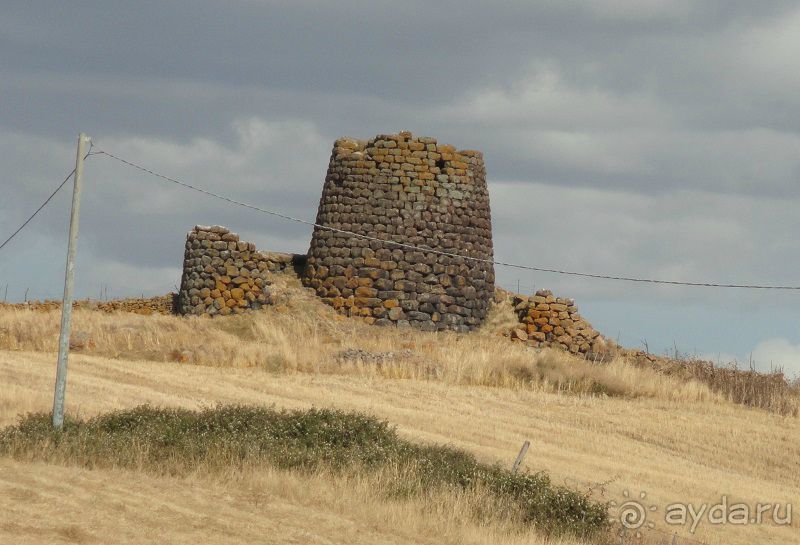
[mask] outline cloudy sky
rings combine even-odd
[[[174,177],[295,216],[313,220],[333,140],[342,134],[362,138],[402,129],[484,152],[493,209],[496,256],[501,260],[542,267],[676,280],[799,285],[800,177],[800,7],[797,2],[720,0],[524,0],[488,3],[437,1],[265,1],[53,2],[5,0],[0,25],[0,240],[16,228],[73,168],[77,132],[89,133],[97,146]],[[308,228],[228,205],[168,185],[99,155],[87,160],[77,275],[78,295],[97,297],[105,284],[111,296],[165,293],[179,282],[184,234],[195,224],[224,224],[268,250],[305,252],[310,236]],[[572,298],[597,328],[627,345],[698,354],[720,361],[754,359],[760,368],[778,365],[800,374],[800,293],[663,287],[497,269],[499,284],[512,289],[548,288]],[[8,300],[61,296],[70,193],[64,190],[27,229],[0,253],[0,291],[8,284]]]

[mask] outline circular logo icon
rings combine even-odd
[[[610,502],[610,506],[616,509],[615,515],[612,519],[612,522],[619,522],[621,526],[620,531],[620,535],[626,535],[630,532],[634,533],[637,538],[641,538],[642,534],[641,529],[645,528],[652,529],[656,525],[651,521],[647,521],[648,513],[657,511],[657,506],[653,505],[646,506],[645,502],[647,495],[645,491],[639,492],[639,499],[632,499],[629,492],[626,489],[623,493],[624,501],[620,505],[615,501]]]

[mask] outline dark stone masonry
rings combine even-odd
[[[447,329],[467,332],[482,324],[494,291],[493,264],[439,254],[435,251],[488,260],[493,260],[490,207],[482,155],[479,151],[459,150],[427,137],[413,137],[408,131],[397,134],[381,135],[366,141],[344,138],[335,141],[315,222],[323,227],[314,228],[303,281],[327,303],[343,314],[362,317],[368,322],[380,325],[403,325],[431,331]],[[418,247],[422,250],[401,247],[385,241]],[[335,229],[352,232],[375,240],[335,231]]]
[[[257,251],[253,243],[241,241],[238,235],[221,226],[196,226],[187,236],[180,291],[178,295],[177,310],[179,314],[205,315],[209,316],[239,314],[248,309],[257,309],[270,302],[268,277],[270,273],[282,271],[292,266],[293,255]]]

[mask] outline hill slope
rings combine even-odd
[[[593,491],[595,499],[624,501],[623,491],[647,493],[646,502],[660,507],[655,516],[656,530],[674,532],[711,544],[798,543],[799,520],[790,527],[767,523],[740,526],[699,523],[695,534],[663,522],[664,507],[673,502],[716,503],[726,494],[731,502],[788,502],[800,496],[800,420],[728,403],[699,383],[685,383],[619,362],[600,366],[552,353],[531,351],[489,332],[469,335],[441,335],[378,329],[334,317],[298,297],[256,315],[215,320],[77,312],[76,328],[92,336],[94,348],[71,357],[67,397],[69,413],[87,415],[143,403],[195,407],[224,403],[274,404],[286,408],[331,407],[372,413],[397,425],[402,436],[428,442],[449,443],[475,453],[481,460],[510,466],[524,439],[532,443],[524,464],[532,471],[547,470],[555,482]],[[64,468],[4,459],[0,461],[0,543],[107,542],[109,534],[119,543],[148,542],[155,536],[171,543],[189,543],[201,534],[208,543],[239,541],[338,543],[536,543],[542,540],[533,530],[506,529],[500,524],[475,524],[461,508],[434,509],[432,500],[390,501],[378,497],[371,482],[352,483],[328,476],[304,477],[270,471],[244,476],[164,478],[127,471]],[[15,311],[3,315],[0,360],[0,425],[12,424],[20,413],[51,409],[57,315]],[[647,534],[654,544],[663,535],[653,530]]]

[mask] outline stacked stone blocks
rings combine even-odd
[[[73,309],[80,310],[97,310],[109,313],[114,312],[128,312],[146,315],[153,314],[161,314],[165,315],[173,313],[175,302],[175,294],[171,293],[167,295],[147,298],[130,298],[106,301],[102,301],[86,299],[73,301]],[[61,310],[62,301],[52,300],[35,300],[22,303],[6,303],[0,302],[0,309],[30,310],[40,312],[47,312]]]
[[[291,265],[291,256],[287,254],[274,254],[258,252],[254,244],[240,240],[238,235],[221,226],[196,226],[187,236],[182,279],[177,308],[179,314],[206,316],[239,314],[248,309],[257,309],[270,302],[268,275],[272,272],[279,272]]]
[[[406,325],[429,331],[449,329],[460,331],[472,330],[483,322],[494,290],[494,278],[490,210],[482,154],[476,151],[457,151],[453,146],[440,144],[434,138],[414,137],[409,131],[397,134],[377,136],[367,141],[344,138],[335,141],[320,202],[313,234],[303,281],[327,303],[343,314],[362,317],[369,323],[381,325]]]
[[[594,354],[604,354],[611,348],[608,341],[601,336],[587,321],[580,316],[573,300],[555,297],[550,290],[539,290],[532,296],[515,295],[512,301],[521,325],[510,332],[512,340],[525,342],[531,346],[559,348],[575,354],[589,355]]]

